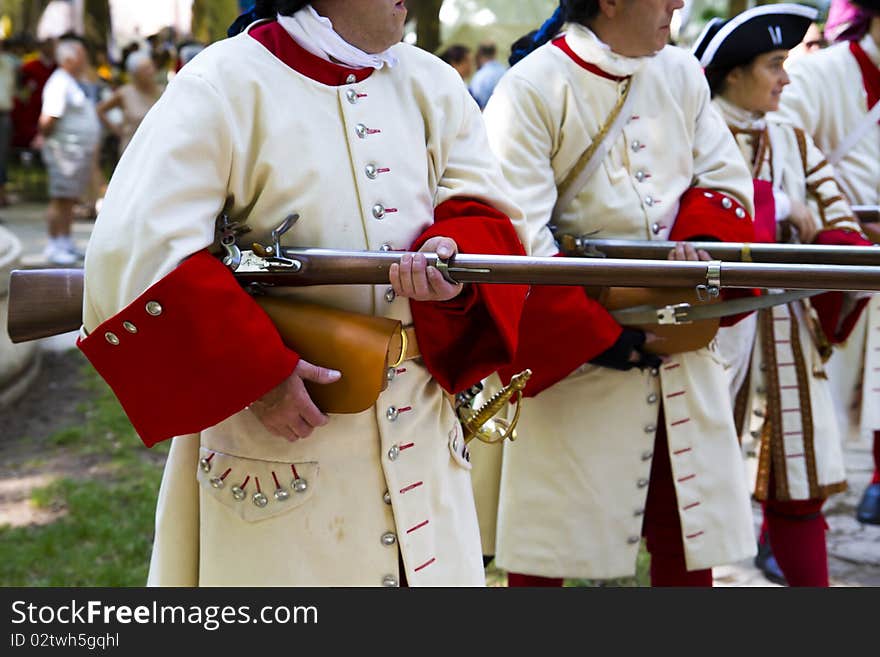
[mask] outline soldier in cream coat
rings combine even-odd
[[[417,586],[485,584],[466,450],[456,415],[441,385],[451,392],[481,380],[511,358],[525,289],[518,286],[454,286],[420,257],[404,257],[382,286],[328,286],[277,291],[303,301],[415,323],[421,357],[387,371],[388,385],[374,406],[359,414],[326,416],[317,410],[303,387],[303,379],[328,383],[338,375],[300,359],[219,260],[207,251],[214,240],[214,220],[228,198],[230,217],[252,227],[250,239],[263,242],[286,215],[297,211],[301,218],[283,238],[288,245],[383,251],[416,249],[517,254],[523,251],[508,217],[519,213],[506,199],[505,183],[487,144],[480,113],[455,71],[428,53],[400,43],[406,10],[393,0],[328,0],[312,2],[263,2],[236,24],[245,31],[208,48],[182,70],[144,121],[113,176],[87,255],[82,349],[116,393],[147,445],[175,435],[160,492],[149,582],[154,585]]]
[[[652,558],[651,573],[654,585],[712,585],[711,568],[755,554],[748,491],[729,404],[723,364],[715,346],[672,356],[654,368],[641,348],[643,332],[623,328],[581,291],[533,287],[524,312],[518,357],[534,369],[515,442],[505,446],[498,515],[496,560],[514,585],[559,585],[565,577],[609,578],[633,574],[643,529]],[[676,0],[563,1],[560,14],[570,20],[563,35],[537,48],[504,75],[484,113],[491,144],[526,216],[517,226],[529,254],[546,256],[558,253],[550,223],[563,232],[613,238],[680,240],[703,236],[732,240],[751,238],[752,181],[727,128],[710,104],[709,91],[696,61],[687,52],[665,45]],[[623,127],[609,142],[596,170],[565,207],[558,207],[561,186],[627,90],[631,102],[622,104]],[[679,245],[670,257],[692,259],[709,257]],[[556,29],[543,29],[551,38]]]
[[[869,111],[877,108],[880,86],[880,3],[867,0],[858,0],[864,11],[859,18],[862,27],[854,31],[855,40],[841,42],[809,57],[799,58],[790,68],[791,83],[783,93],[778,118],[802,128],[834,165],[841,187],[853,206],[877,206],[880,202],[880,127],[877,114],[868,118]],[[858,519],[865,523],[880,524],[880,296],[874,295],[870,300],[863,320],[855,329],[845,347],[833,355],[828,367],[830,378],[836,389],[842,416],[848,419],[850,407],[860,406],[859,429],[863,436],[873,439],[875,469],[872,483],[865,492],[857,512]]]
[[[735,378],[737,426],[743,429],[743,446],[754,482],[754,498],[764,503],[764,526],[756,562],[769,577],[777,577],[768,553],[770,545],[786,582],[792,586],[829,586],[823,504],[829,495],[846,489],[846,478],[838,423],[825,364],[833,345],[845,339],[865,303],[850,303],[843,293],[833,292],[759,311],[756,322],[743,321],[739,326],[719,330],[719,341],[729,360],[742,363]],[[783,221],[795,226],[801,243],[871,245],[863,235],[825,157],[802,130],[766,119],[766,113],[778,109],[780,96],[789,79],[784,68],[788,50],[800,42],[817,13],[812,7],[785,3],[754,7],[727,21],[713,19],[694,44],[693,51],[704,68],[713,94],[713,104],[728,124],[755,179],[756,241],[775,242]],[[846,303],[855,309],[848,316],[840,310]],[[737,342],[746,357],[737,359]]]

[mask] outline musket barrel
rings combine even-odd
[[[797,289],[817,289],[831,291],[880,291],[880,267],[866,267],[839,265],[813,265],[795,266],[783,264],[737,263],[722,263],[721,268],[721,279],[722,287],[751,287]]]
[[[650,287],[693,287],[707,284],[707,263],[689,261],[570,258],[460,254],[449,263],[451,277],[458,282],[473,283]],[[400,260],[401,252],[380,252],[340,251],[320,249],[285,249],[285,256],[302,264],[299,272],[236,274],[243,282],[271,283],[275,285],[382,284],[387,282],[390,265]],[[721,287],[880,291],[880,267],[869,266],[737,263],[727,262],[722,264]],[[429,265],[437,266],[438,260],[434,254],[425,254]],[[855,247],[870,252],[873,248]]]
[[[758,263],[875,266],[880,266],[880,247],[847,246],[750,243],[688,242],[696,248],[705,250],[715,259],[727,262],[754,262]],[[588,251],[587,255],[594,251],[609,258],[634,259],[665,259],[670,250],[675,247],[676,242],[666,241],[641,241],[606,239],[583,239],[583,245]]]

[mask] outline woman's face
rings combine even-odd
[[[751,112],[762,113],[778,110],[783,88],[791,81],[783,66],[788,54],[788,50],[774,50],[758,56],[749,65],[733,69],[727,77],[723,96],[731,102]]]

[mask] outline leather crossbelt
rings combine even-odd
[[[627,325],[649,324],[668,325],[688,324],[695,321],[719,318],[788,303],[823,293],[823,290],[790,290],[785,292],[770,294],[703,305],[693,305],[687,302],[658,308],[646,305],[616,310],[610,313],[620,324]]]

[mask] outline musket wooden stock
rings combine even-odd
[[[432,254],[425,254],[429,265],[437,266],[456,282],[467,283],[558,285],[670,288],[694,288],[708,284],[709,263],[656,260],[627,260],[604,258],[564,258],[460,254],[445,264]],[[83,285],[82,269],[14,270],[10,283],[8,331],[13,342],[32,340],[78,329],[81,324]],[[242,285],[303,286],[345,284],[380,285],[389,283],[389,267],[405,254],[398,252],[366,252],[319,249],[284,249],[284,256],[292,261],[294,266],[284,271],[235,271],[234,276]],[[880,266],[768,264],[721,262],[720,266],[720,287],[880,291]]]
[[[17,343],[51,336],[79,329],[82,323],[83,285],[83,269],[47,269],[45,270],[16,270],[11,273],[9,288],[8,323],[8,332],[12,342]]]

